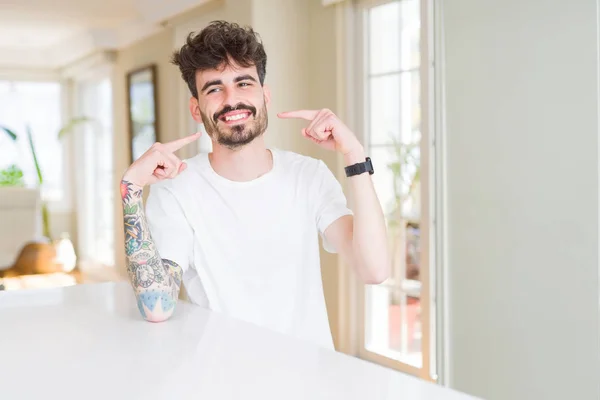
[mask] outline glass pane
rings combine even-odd
[[[401,76],[399,75],[388,75],[369,79],[370,99],[368,106],[369,132],[369,142],[372,144],[386,144],[393,143],[395,138],[399,138],[401,125],[401,97]]]
[[[420,140],[421,110],[421,98],[420,94],[421,90],[420,73],[417,71],[411,72],[403,73],[400,80],[401,102],[400,113],[402,140],[405,143],[411,143]]]
[[[399,2],[392,2],[380,6],[374,7],[369,11],[369,55],[370,63],[369,74],[378,74],[393,71],[398,71],[400,67],[400,11],[401,7]]]
[[[404,292],[400,288],[388,287],[381,285],[373,285],[365,287],[367,304],[366,313],[367,328],[365,334],[365,346],[367,350],[418,368],[422,367],[422,358],[421,341],[422,337],[421,320],[421,308],[419,296],[420,287],[412,288],[411,293]]]
[[[396,158],[394,147],[390,146],[388,147],[381,147],[371,148],[370,155],[375,173],[371,176],[379,200],[382,206],[384,214],[388,219],[392,216],[397,203],[396,183],[398,179],[392,168]]]
[[[368,13],[369,57],[369,74],[372,75],[416,69],[420,64],[420,0],[402,0],[388,3],[371,8]]]
[[[369,78],[369,102],[367,107],[369,126],[369,141],[370,145],[392,144],[399,140],[405,143],[410,143],[420,139],[421,110],[420,83],[420,75],[417,71],[398,74]]]
[[[420,153],[419,142],[408,144],[397,142],[396,145],[372,147],[370,152],[375,172],[372,178],[375,189],[387,220],[389,228],[393,228],[399,222],[400,218],[419,223],[420,216]]]
[[[420,0],[404,0],[400,2],[401,7],[400,12],[401,18],[400,60],[402,70],[407,70],[417,68],[420,64]]]

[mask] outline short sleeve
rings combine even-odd
[[[325,250],[331,253],[336,253],[335,249],[326,239],[324,235],[325,230],[335,221],[341,217],[347,215],[352,215],[352,211],[347,207],[347,201],[340,184],[333,174],[323,161],[319,160],[319,163],[314,181],[316,191],[314,194],[316,201],[315,208],[317,228],[323,240],[323,246]]]
[[[152,237],[161,258],[170,260],[181,266],[184,273],[188,270],[192,262],[193,246],[193,231],[189,223],[186,218],[182,208],[175,196],[170,190],[160,185],[150,186],[150,192],[146,201],[146,216]]]

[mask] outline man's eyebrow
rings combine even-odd
[[[201,92],[203,92],[211,86],[216,85],[221,85],[222,83],[223,82],[219,79],[215,80],[209,81],[205,83],[201,90]]]
[[[236,83],[245,80],[250,80],[256,82],[256,79],[250,75],[246,74],[245,75],[241,75],[236,77],[234,80]]]
[[[209,88],[211,86],[217,85],[221,85],[223,84],[222,80],[218,79],[214,80],[212,80],[205,83],[201,90],[201,92],[203,92]],[[238,82],[246,80],[250,80],[256,82],[257,82],[255,78],[248,74],[244,74],[246,75],[241,75],[234,78],[234,82],[238,83]]]

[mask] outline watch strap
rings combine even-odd
[[[347,177],[363,174],[363,173],[368,172],[371,176],[374,172],[373,166],[370,158],[367,156],[365,162],[358,163],[345,167],[345,172]]]

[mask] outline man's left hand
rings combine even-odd
[[[302,135],[324,148],[337,151],[341,153],[345,156],[363,152],[362,146],[352,131],[331,111],[326,108],[321,110],[302,110],[278,113],[278,117],[286,119],[293,118],[298,118],[310,121],[307,127],[302,130]]]

